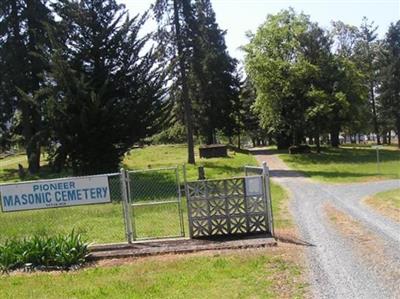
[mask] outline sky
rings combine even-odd
[[[249,31],[255,32],[260,25],[264,22],[268,14],[274,14],[289,7],[293,7],[298,12],[303,12],[309,15],[312,21],[318,22],[321,27],[325,28],[329,28],[332,20],[340,20],[351,25],[359,26],[364,15],[365,16],[379,26],[378,31],[379,37],[383,38],[391,22],[400,21],[400,0],[333,0],[294,0],[290,1],[284,0],[211,0],[216,14],[217,21],[221,29],[227,30],[226,41],[228,48],[230,54],[242,62],[244,54],[239,47],[249,42],[245,33]],[[154,0],[119,0],[120,3],[124,3],[128,9],[131,15],[143,12],[150,7]],[[151,21],[146,25],[148,30],[154,26]]]

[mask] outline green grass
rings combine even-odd
[[[376,150],[371,148],[363,147],[354,148],[346,147],[336,149],[332,148],[323,148],[322,153],[318,154],[317,153],[292,155],[280,152],[280,156],[288,165],[291,168],[301,172],[314,179],[325,182],[337,183],[358,182],[381,179],[396,179],[400,178],[400,151],[391,146],[380,150],[380,172],[378,173],[376,161]]]
[[[70,233],[74,228],[76,232],[81,233],[88,241],[97,243],[112,242],[121,242],[125,241],[124,223],[122,216],[122,208],[121,204],[106,204],[104,205],[97,205],[52,209],[29,211],[6,213],[0,213],[0,243],[4,243],[6,239],[29,237],[36,234],[52,236],[60,233],[65,234]]]
[[[397,190],[393,190],[376,194],[374,197],[377,201],[381,201],[394,208],[400,209],[400,189],[395,189]]]
[[[283,229],[292,227],[293,223],[291,217],[288,206],[289,206],[289,197],[287,193],[284,188],[277,184],[271,182],[272,203],[272,207],[274,219],[274,229]]]
[[[284,297],[299,298],[303,297],[305,290],[305,285],[300,281],[301,270],[296,264],[264,251],[247,251],[217,255],[187,256],[160,258],[152,258],[136,261],[130,264],[107,267],[90,268],[75,272],[55,274],[45,273],[26,275],[16,275],[1,277],[0,282],[0,298],[125,298],[278,298]]]
[[[116,202],[112,204],[86,206],[8,213],[0,213],[0,243],[11,238],[21,238],[35,234],[46,235],[52,235],[69,232],[73,229],[81,234],[90,242],[97,243],[120,242],[125,241],[125,234],[121,203]],[[158,206],[135,207],[133,211],[137,230],[137,237],[141,238],[148,237],[180,235],[180,228],[177,207],[176,203]],[[186,148],[182,145],[171,145],[167,146],[153,146],[133,150],[126,156],[124,163],[126,168],[131,169],[155,168],[182,165],[186,159]],[[161,173],[157,172],[156,177],[149,175],[141,176],[140,180],[134,176],[132,182],[132,192],[136,199],[143,201],[155,199],[169,200],[171,196],[175,196],[176,192],[174,180],[175,174],[170,171]],[[255,158],[250,155],[230,152],[228,158],[199,159],[197,165],[204,165],[207,178],[220,178],[243,175],[243,165],[257,165]],[[284,190],[276,184],[272,184],[273,205],[277,227],[288,225],[286,208],[282,206],[286,197]],[[21,162],[23,155],[0,160],[6,165],[12,166]],[[188,180],[197,180],[197,171],[196,166],[188,165]],[[183,202],[185,229],[188,236],[187,216],[185,202]],[[119,200],[119,192],[115,192],[112,200]],[[119,186],[113,184],[113,190],[119,191]],[[144,189],[139,192],[141,196],[136,194],[139,186]]]
[[[158,145],[130,151],[126,156],[123,162],[124,166],[128,169],[141,169],[169,167],[176,166],[180,166],[187,162],[187,147],[184,145]],[[204,166],[205,170],[206,178],[210,179],[244,175],[243,174],[243,165],[257,165],[257,163],[253,156],[246,154],[236,153],[229,150],[229,157],[225,158],[220,158],[200,159],[198,156],[198,151],[196,147],[196,165],[186,164],[188,180],[196,180],[198,177],[197,167],[201,165]]]
[[[365,202],[369,205],[374,209],[386,216],[393,219],[395,221],[400,222],[400,189],[393,190],[379,193],[371,197],[367,198]]]
[[[29,174],[27,170],[28,164],[27,159],[25,154],[19,154],[17,155],[8,157],[0,160],[0,183],[9,182],[14,182],[21,181],[18,175],[18,164],[21,164],[24,168],[26,174],[23,180],[29,180],[48,179],[64,177],[72,174],[68,171],[64,171],[60,173],[53,173],[50,168],[47,164],[46,155],[41,155],[41,169],[40,173],[33,175]]]

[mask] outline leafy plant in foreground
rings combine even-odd
[[[81,235],[73,231],[67,235],[58,235],[53,237],[41,236],[36,235],[31,238],[27,238],[20,240],[8,240],[4,245],[0,245],[0,272],[6,272],[20,268],[27,267],[35,269],[68,269],[74,266],[82,265],[86,262],[88,255],[88,244],[84,242]]]

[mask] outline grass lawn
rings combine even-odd
[[[16,182],[21,180],[18,175],[18,164],[21,164],[23,166],[26,173],[24,180],[29,180],[48,179],[69,176],[70,172],[52,173],[50,168],[48,167],[46,159],[46,155],[41,155],[41,172],[35,175],[31,175],[27,172],[28,164],[26,156],[24,153],[8,157],[0,160],[0,183],[9,182]]]
[[[124,166],[128,169],[137,169],[158,168],[176,166],[181,166],[187,162],[187,147],[184,145],[160,145],[158,146],[153,146],[140,149],[134,149],[127,154],[123,162]],[[229,150],[229,157],[225,158],[221,158],[199,159],[197,147],[196,149],[196,165],[187,164],[187,174],[188,180],[196,180],[198,177],[197,167],[201,165],[204,166],[205,170],[206,178],[210,179],[244,175],[243,174],[243,165],[257,165],[257,163],[253,156],[246,154],[236,153]]]
[[[289,167],[302,172],[312,178],[321,181],[335,183],[358,182],[381,179],[396,179],[400,178],[400,150],[390,147],[386,147],[380,150],[380,172],[378,175],[376,160],[376,150],[368,147],[360,147],[354,148],[346,146],[339,148],[324,148],[321,154],[314,153],[297,155],[290,155],[286,153],[280,153],[280,157],[287,163]]]
[[[73,229],[83,234],[89,242],[97,243],[120,242],[125,241],[125,235],[121,204],[116,202],[111,204],[87,206],[7,213],[0,213],[0,243],[10,238],[19,238],[39,234],[46,234],[51,235],[69,232]],[[134,207],[134,212],[138,237],[177,235],[180,234],[180,228],[177,207],[176,203],[159,206]],[[170,145],[168,146],[154,146],[133,150],[124,158],[124,166],[128,169],[154,168],[181,165],[186,161],[186,147],[182,145]],[[230,152],[228,158],[198,159],[197,165],[204,165],[207,178],[219,178],[243,175],[243,165],[256,165],[256,160],[250,155]],[[289,225],[288,215],[284,205],[286,196],[285,191],[279,186],[273,183],[272,187],[273,207],[277,227]],[[24,155],[0,160],[1,165],[7,165],[7,169],[15,168],[23,160]],[[188,180],[197,180],[197,170],[195,166],[187,165]],[[188,234],[187,217],[185,203],[183,205],[186,234]],[[149,185],[157,189],[160,185],[153,182],[150,176]],[[164,186],[165,189],[172,184],[167,182]],[[2,178],[0,173],[0,183]]]
[[[368,204],[379,212],[389,217],[398,222],[400,222],[400,189],[393,190],[379,193],[372,197],[366,199],[366,203]]]
[[[274,228],[279,230],[280,229],[285,229],[293,227],[293,223],[289,209],[289,196],[283,187],[277,184],[271,182],[272,202],[272,207],[274,219]]]
[[[146,258],[119,265],[90,268],[75,272],[65,273],[40,273],[29,275],[17,274],[0,278],[0,298],[168,298],[300,298],[304,296],[305,286],[301,278],[301,268],[295,263],[286,257],[279,249],[226,252],[215,254],[206,253],[199,255],[171,256]]]

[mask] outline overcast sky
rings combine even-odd
[[[390,23],[400,19],[400,0],[366,0],[362,1],[358,0],[294,0],[290,1],[282,0],[212,0],[217,19],[221,29],[227,30],[226,41],[230,54],[242,61],[243,54],[239,47],[247,43],[248,41],[245,34],[248,30],[255,32],[258,26],[264,22],[268,14],[273,14],[291,6],[298,12],[303,12],[311,16],[311,20],[318,22],[323,28],[329,28],[331,20],[340,20],[349,24],[359,26],[364,15],[374,21],[379,27],[378,31],[380,37],[383,37]],[[143,12],[150,7],[154,0],[118,0],[126,5],[132,15]],[[155,25],[148,23],[147,29],[151,28]]]

